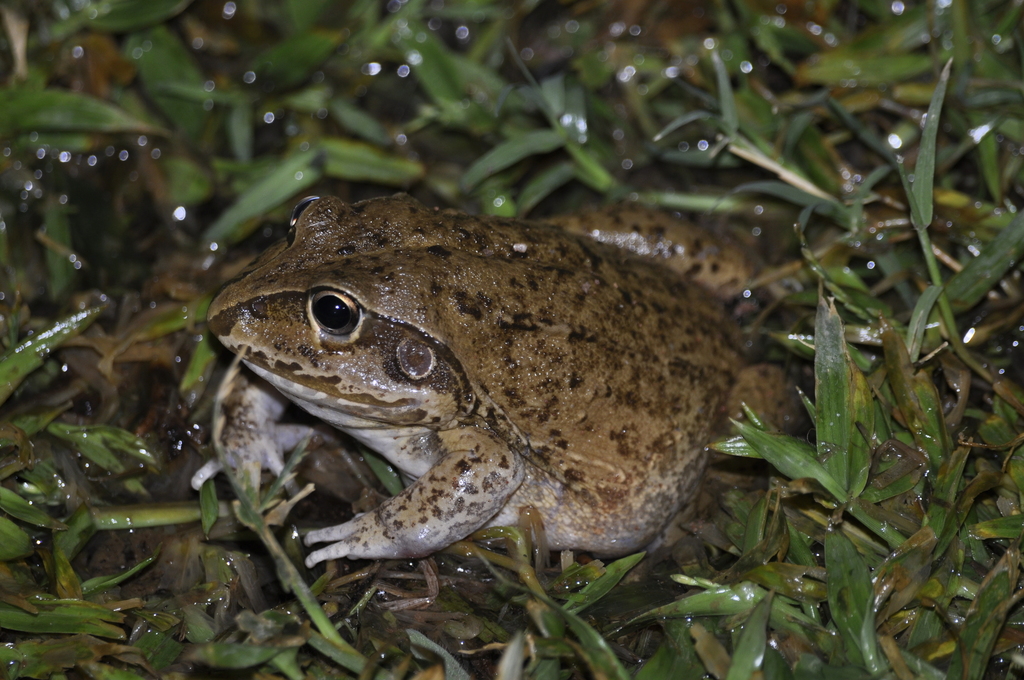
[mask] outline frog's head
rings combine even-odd
[[[209,327],[221,342],[298,403],[343,427],[347,419],[367,420],[397,425],[424,425],[438,429],[474,408],[475,397],[461,366],[447,346],[423,328],[415,309],[422,308],[421,291],[408,291],[400,279],[401,264],[387,264],[395,252],[388,246],[390,224],[368,228],[359,203],[352,207],[332,198],[309,199],[296,206],[288,239],[272,246],[218,293],[208,309]]]

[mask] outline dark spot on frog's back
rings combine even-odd
[[[456,302],[456,308],[461,314],[473,316],[474,318],[478,320],[482,318],[482,310],[477,306],[472,304],[468,301],[469,297],[465,291],[456,291],[453,295]]]
[[[589,331],[586,327],[580,326],[580,327],[572,330],[567,337],[570,342],[585,342],[592,343],[597,341],[597,336]]]
[[[579,483],[585,479],[585,475],[576,469],[566,469],[564,474],[566,481]]]
[[[447,259],[451,254],[452,252],[440,245],[435,245],[427,248],[426,252],[432,255],[439,257],[443,259]]]

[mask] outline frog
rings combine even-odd
[[[258,477],[260,467],[281,473],[284,452],[302,436],[295,427],[277,424],[289,401],[385,458],[407,482],[404,490],[347,522],[307,532],[306,545],[327,544],[306,556],[307,567],[335,558],[418,558],[434,553],[482,528],[517,524],[528,509],[540,514],[549,547],[614,557],[649,547],[676,512],[694,496],[707,460],[707,439],[744,367],[737,327],[710,288],[735,296],[751,273],[718,265],[723,245],[657,209],[634,206],[541,220],[479,215],[428,207],[405,194],[350,203],[329,197],[307,197],[295,207],[287,237],[266,250],[218,292],[208,308],[208,328],[252,373],[225,403],[237,418],[228,461]],[[221,468],[211,461],[192,478],[196,489]]]

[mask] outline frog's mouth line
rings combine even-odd
[[[383,426],[390,427],[406,424],[423,424],[428,412],[415,399],[403,398],[392,401],[384,401],[370,395],[358,393],[335,396],[301,383],[293,378],[282,376],[254,363],[249,358],[243,358],[244,363],[254,372],[305,410],[341,429],[375,429]]]

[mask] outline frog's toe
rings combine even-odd
[[[349,555],[349,547],[347,543],[343,542],[339,542],[315,551],[309,554],[304,561],[307,568],[312,568],[317,564],[324,561],[332,559],[339,559]]]
[[[304,540],[307,545],[323,542],[332,542],[329,546],[310,553],[305,561],[308,568],[322,561],[347,557],[351,558],[386,559],[420,555],[431,550],[418,551],[398,540],[387,536],[374,513],[368,513],[342,524],[313,531],[307,534]]]
[[[314,530],[307,533],[304,539],[304,541],[307,546],[317,543],[332,541],[333,542],[340,542],[352,536],[355,532],[355,528],[350,521],[335,526]]]
[[[199,490],[208,479],[210,479],[220,472],[223,468],[219,460],[215,459],[211,459],[204,464],[200,469],[195,472],[191,479],[191,485],[194,490]]]

